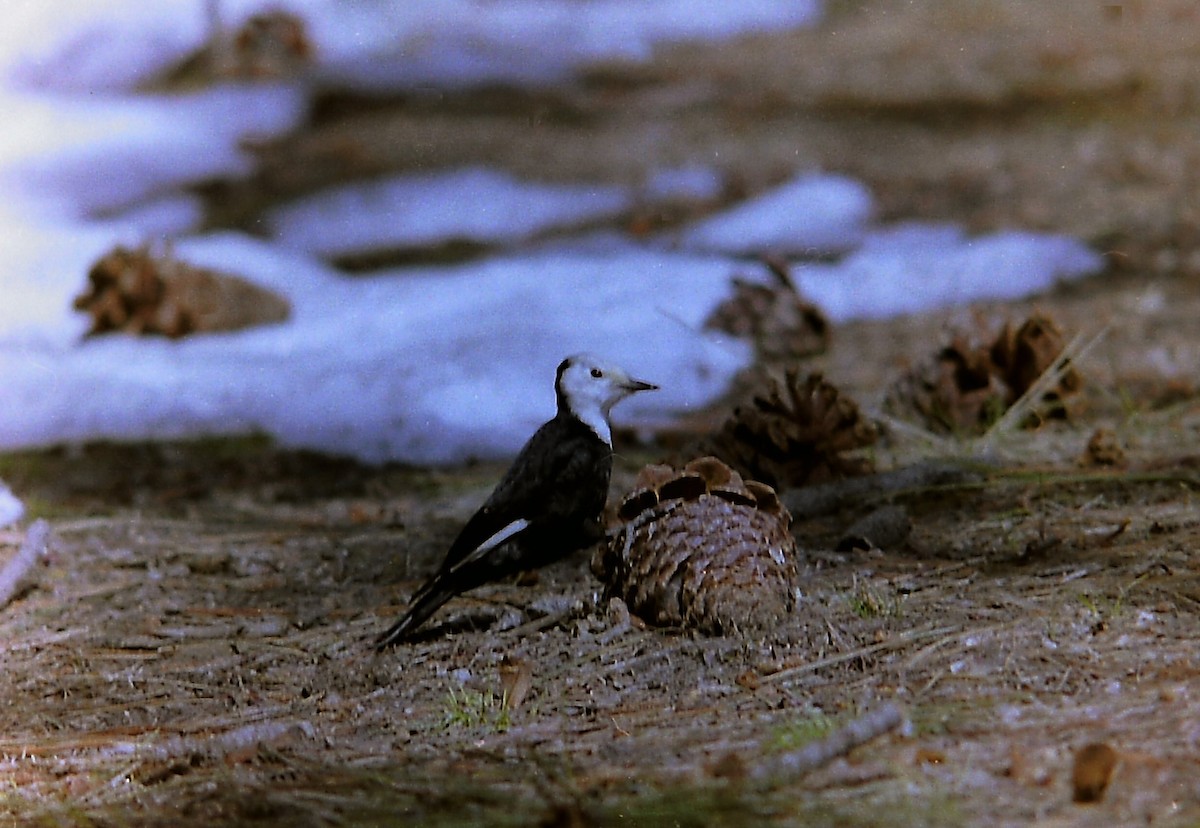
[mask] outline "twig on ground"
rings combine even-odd
[[[986,457],[997,448],[997,440],[1003,436],[1014,432],[1030,415],[1042,401],[1047,392],[1057,387],[1065,375],[1075,367],[1109,332],[1109,326],[1106,326],[1085,343],[1083,334],[1079,334],[1066,345],[1055,359],[1037,379],[978,440],[979,453]]]
[[[783,783],[823,766],[864,744],[901,726],[905,717],[899,706],[893,703],[889,703],[876,710],[863,714],[822,739],[811,742],[796,750],[769,757],[750,769],[750,778],[764,785]]]
[[[17,592],[22,582],[45,551],[49,533],[49,526],[45,520],[39,519],[30,526],[16,556],[8,562],[0,572],[0,609],[8,605]]]
[[[855,650],[804,663],[794,667],[789,667],[762,677],[763,683],[772,683],[788,681],[802,675],[882,651],[900,649],[916,641],[948,634],[960,634],[964,631],[952,625],[934,628],[902,632],[885,641],[861,647]]]
[[[171,759],[195,754],[219,759],[229,754],[266,744],[278,742],[288,736],[296,736],[314,738],[315,731],[312,725],[304,720],[272,720],[247,724],[228,731],[217,733],[210,732],[187,735],[182,734],[168,738],[156,744],[152,743],[141,748],[149,758]]]
[[[894,470],[861,477],[850,478],[786,491],[780,498],[794,518],[798,520],[832,513],[848,504],[860,506],[866,501],[888,497],[907,491],[935,487],[979,484],[992,469],[976,461],[932,460]]]

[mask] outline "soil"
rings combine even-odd
[[[454,468],[377,467],[275,447],[262,438],[59,448],[0,456],[0,475],[51,528],[48,556],[0,615],[3,645],[0,819],[13,824],[115,826],[493,824],[566,826],[772,824],[1197,824],[1200,820],[1200,667],[1194,639],[1200,610],[1200,391],[1200,217],[1198,11],[1192,3],[836,2],[815,30],[661,49],[650,64],[598,66],[569,87],[366,98],[328,92],[305,130],[264,147],[252,178],[206,184],[214,225],[251,226],[263,206],[322,185],[379,172],[486,162],[532,178],[632,182],[661,165],[715,163],[733,184],[730,199],[814,166],[858,176],[877,193],[883,220],[949,219],[979,230],[1020,227],[1075,233],[1109,254],[1105,273],[1035,300],[836,326],[829,351],[809,363],[880,418],[883,438],[871,451],[880,471],[952,460],[966,472],[888,487],[886,476],[792,525],[802,552],[799,603],[788,620],[766,634],[716,636],[647,626],[602,594],[584,553],[518,580],[484,587],[450,603],[417,641],[377,654],[372,647],[504,469],[487,463]],[[1067,331],[1084,385],[1067,419],[1019,429],[1011,418],[981,436],[943,435],[881,414],[886,388],[945,343],[950,329],[1021,319],[1036,307]],[[884,548],[837,548],[847,527],[879,505],[903,505],[913,526]],[[884,725],[802,769],[787,764],[796,751],[844,736],[894,703],[904,723]],[[652,435],[619,444],[614,496],[665,449]],[[15,555],[24,531],[0,531],[0,556]],[[666,215],[625,217],[652,227],[682,220]]]

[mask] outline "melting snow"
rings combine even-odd
[[[475,0],[405,0],[401,3],[364,0],[220,0],[222,21],[231,28],[269,7],[301,15],[316,46],[320,78],[362,88],[448,87],[492,82],[545,83],[563,80],[582,65],[601,60],[644,60],[656,43],[692,39],[721,39],[748,33],[813,24],[820,14],[820,0],[744,0],[733,5],[683,0],[509,0],[484,4]],[[7,64],[20,82],[45,88],[90,92],[100,89],[127,89],[199,48],[207,37],[206,3],[148,3],[143,0],[37,0],[6,10],[6,25],[0,31],[0,68]]]
[[[281,207],[267,217],[274,238],[286,247],[328,257],[381,249],[418,247],[454,240],[465,240],[483,243],[511,243],[551,230],[617,215],[632,206],[632,196],[622,188],[605,186],[530,184],[505,173],[479,168],[469,168],[439,174],[392,177],[325,191]]]
[[[703,317],[728,291],[729,264],[725,261],[645,251],[600,258],[557,254],[493,260],[452,268],[413,270],[371,278],[344,278],[315,262],[230,233],[181,243],[176,254],[201,266],[232,270],[287,293],[293,301],[294,318],[284,325],[170,341],[110,335],[78,344],[73,332],[7,349],[0,336],[0,371],[10,405],[0,415],[0,448],[102,437],[163,437],[252,430],[267,431],[286,443],[352,454],[363,458],[445,462],[469,456],[499,456],[513,452],[540,422],[554,414],[553,375],[560,358],[575,351],[594,350],[665,387],[650,402],[633,399],[618,412],[622,421],[646,421],[711,400],[749,357],[747,346],[700,330]]]
[[[13,524],[21,519],[25,511],[23,503],[13,494],[11,490],[4,482],[0,480],[0,528],[4,528]]]
[[[866,236],[861,247],[836,264],[807,265],[797,271],[797,281],[803,293],[835,321],[892,316],[981,300],[1014,299],[1048,289],[1057,282],[1096,272],[1103,264],[1100,256],[1077,240],[1068,237],[1010,230],[969,238],[959,229],[944,225],[906,225],[894,230],[876,231]]]
[[[701,222],[684,233],[681,240],[684,246],[741,254],[770,253],[807,255],[843,251],[862,241],[873,207],[873,200],[867,188],[858,181],[837,175],[804,174],[785,184],[714,217]]]

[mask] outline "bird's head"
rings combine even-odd
[[[587,424],[606,442],[611,442],[608,420],[610,410],[616,403],[636,392],[657,389],[658,386],[632,378],[621,368],[588,354],[578,354],[566,358],[558,367],[555,388],[560,412],[566,412]]]

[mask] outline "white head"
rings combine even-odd
[[[558,367],[555,386],[559,410],[570,414],[586,424],[603,440],[611,445],[611,432],[608,419],[610,410],[617,402],[639,391],[657,389],[656,385],[633,379],[622,369],[589,354],[576,354],[565,359]]]

